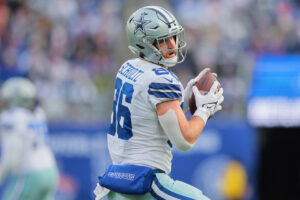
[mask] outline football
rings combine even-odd
[[[216,79],[215,75],[214,75],[210,72],[205,73],[194,85],[197,86],[197,87],[200,92],[200,94],[204,95],[209,91],[213,84]],[[192,115],[193,115],[197,108],[196,106],[195,97],[193,93],[189,99],[189,108]],[[220,85],[219,84],[218,89],[220,89]]]

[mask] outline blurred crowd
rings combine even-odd
[[[150,5],[150,1],[132,0],[53,0],[49,1],[41,0],[0,0],[0,83],[12,76],[23,76],[28,77],[36,84],[40,101],[50,119],[60,120],[60,119],[89,121],[94,120],[109,120],[112,104],[115,73],[122,63],[133,56],[127,48],[127,41],[125,29],[126,20],[133,11],[142,6]],[[204,68],[209,67],[219,75],[219,79],[224,89],[225,98],[222,115],[245,116],[245,107],[248,85],[256,58],[263,54],[275,54],[300,53],[300,0],[167,0],[165,1],[152,1],[151,5],[160,5],[170,10],[184,27],[188,44],[188,54],[185,62],[174,68],[184,85]]]

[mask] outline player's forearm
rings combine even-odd
[[[184,116],[178,116],[179,120],[179,123],[182,134],[186,141],[191,144],[194,144],[202,132],[203,129],[205,125],[205,123],[202,118],[201,118],[197,116],[193,116],[190,121],[187,121],[186,117]]]
[[[176,101],[171,101],[162,103],[157,105],[157,111],[159,118],[159,120],[164,129],[164,130],[172,141],[172,137],[176,135],[178,136],[174,138],[182,138],[181,140],[185,140],[182,143],[186,142],[188,146],[190,146],[194,144],[200,135],[205,125],[205,123],[201,117],[197,116],[193,116],[190,121],[187,120],[185,115],[180,106],[178,101],[174,100]],[[179,140],[175,139],[177,141]],[[179,128],[174,128],[177,127]],[[174,139],[173,142],[174,143]]]

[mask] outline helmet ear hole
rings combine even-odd
[[[145,56],[141,51],[139,55],[141,58],[144,58]]]
[[[138,44],[135,45],[141,49],[144,49],[144,47]]]
[[[155,39],[152,44],[157,50],[158,48],[158,43],[157,39]]]

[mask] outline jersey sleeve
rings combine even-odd
[[[148,98],[152,105],[155,106],[159,103],[167,101],[179,99],[177,100],[181,101],[182,100],[183,94],[183,89],[181,83],[172,76],[169,74],[170,75],[157,76],[152,80],[148,86]]]

